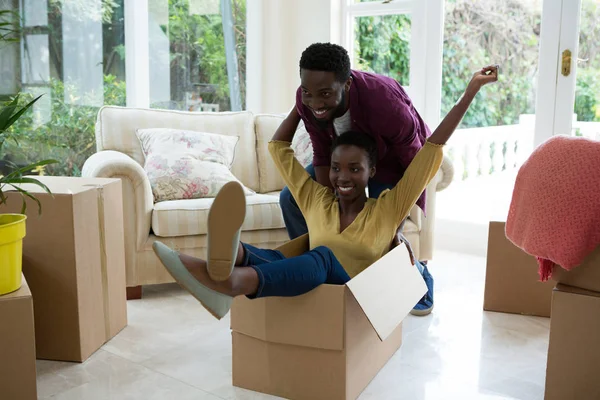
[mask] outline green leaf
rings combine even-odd
[[[5,126],[0,125],[0,130],[5,130],[9,127],[24,113],[31,107],[32,107],[34,103],[38,101],[43,95],[40,95],[22,108],[16,113],[9,118]],[[0,123],[2,122],[0,119]]]
[[[28,192],[17,186],[10,184],[9,186],[13,187],[13,188],[21,194],[22,199],[22,203],[21,214],[25,214],[27,207],[26,203],[25,196],[33,200],[37,204],[38,208],[38,215],[40,215],[42,211],[42,206],[40,201],[34,196]]]
[[[12,181],[11,181],[9,185],[18,184],[32,184],[38,186],[42,189],[49,194],[51,194],[51,192],[49,188],[44,184],[35,178],[23,177],[24,178],[19,178]]]
[[[3,109],[0,112],[0,131],[6,130],[3,127],[14,112],[18,104],[19,95],[17,95],[11,102],[1,108]]]
[[[58,160],[48,159],[50,160],[45,160],[25,166],[21,168],[16,169],[0,179],[0,183],[3,182],[8,182],[34,170],[35,168],[52,164],[58,163]]]

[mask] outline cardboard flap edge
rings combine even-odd
[[[397,246],[346,284],[381,340],[385,340],[410,312],[427,291],[425,283],[417,267],[411,264],[410,259],[405,246]]]

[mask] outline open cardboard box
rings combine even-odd
[[[275,297],[250,300],[242,296],[235,299],[231,311],[231,322],[233,350],[232,371],[234,386],[292,399],[328,400],[357,398],[364,389],[402,344],[402,321],[428,290],[418,270],[411,262],[405,246],[398,246],[344,285],[322,285],[310,292],[301,296],[285,298]],[[305,235],[278,248],[287,258],[299,255],[309,250],[309,238]]]

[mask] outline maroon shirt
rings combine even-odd
[[[351,74],[353,78],[349,93],[349,107],[352,123],[352,129],[368,134],[374,138],[378,147],[378,161],[376,167],[376,174],[373,179],[381,183],[395,184],[400,180],[409,164],[431,134],[429,129],[420,116],[405,91],[397,81],[391,78],[376,74],[352,70]],[[325,129],[316,122],[311,110],[302,104],[302,93],[299,87],[296,97],[296,106],[308,132],[313,146],[313,166],[330,166],[331,158],[330,150],[335,133],[332,121]],[[416,203],[424,212],[425,208],[425,191]]]

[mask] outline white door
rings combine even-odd
[[[600,140],[600,45],[597,41],[600,37],[600,0],[546,0],[543,7],[550,11],[544,15],[543,25],[555,27],[552,29],[542,30],[542,41],[540,55],[540,74],[548,84],[541,86],[538,95],[538,110],[545,118],[537,118],[535,144],[538,145],[554,135],[569,135],[582,136]]]
[[[441,98],[442,55],[444,8],[444,0],[342,0],[342,45],[349,51],[353,68],[370,71],[389,76],[399,81],[406,90],[425,121],[431,126],[435,126],[439,123]]]

